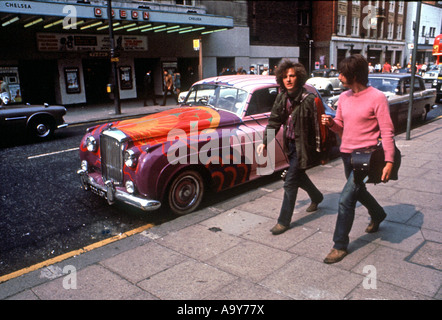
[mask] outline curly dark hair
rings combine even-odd
[[[300,88],[304,85],[308,78],[308,76],[307,72],[305,68],[302,64],[293,62],[289,60],[283,60],[278,66],[276,72],[276,80],[277,82],[280,86],[283,91],[285,91],[286,90],[284,85],[283,80],[287,73],[288,68],[289,69],[294,68],[296,77],[296,88]]]

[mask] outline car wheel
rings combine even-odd
[[[171,210],[178,215],[185,215],[195,210],[201,202],[204,194],[204,182],[202,176],[197,171],[191,170],[180,173],[171,183],[168,194],[168,203]]]
[[[53,123],[52,119],[48,118],[40,117],[42,118],[33,119],[30,123],[28,127],[28,132],[31,138],[33,138],[39,140],[45,140],[51,138],[55,130],[55,127]]]

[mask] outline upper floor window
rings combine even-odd
[[[398,24],[397,26],[396,37],[397,40],[401,40],[402,38],[403,26],[402,24]]]
[[[344,15],[338,15],[338,32],[337,30],[338,35],[345,35],[346,33],[346,18],[348,18]]]
[[[394,24],[392,23],[388,23],[387,38],[388,39],[393,39],[393,34]]]
[[[404,1],[398,1],[398,12],[399,14],[403,14],[404,12]]]
[[[352,17],[351,36],[359,36],[359,26],[360,18],[358,17]]]
[[[396,1],[390,1],[389,4],[389,12],[390,12],[394,13],[395,11],[395,9]]]

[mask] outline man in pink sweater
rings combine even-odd
[[[386,215],[385,211],[367,190],[364,182],[360,179],[355,180],[351,160],[351,154],[354,150],[377,145],[378,139],[382,137],[382,145],[384,149],[386,163],[382,175],[382,181],[387,182],[390,178],[393,166],[395,148],[394,147],[394,127],[390,115],[388,101],[382,92],[368,85],[368,62],[362,55],[356,54],[344,59],[339,66],[340,73],[339,78],[343,85],[350,89],[342,93],[339,98],[337,112],[334,120],[331,116],[323,115],[322,123],[342,136],[341,151],[347,182],[340,196],[336,226],[333,238],[334,244],[333,248],[324,260],[325,263],[335,263],[341,261],[347,254],[347,247],[349,243],[349,235],[354,219],[356,203],[358,201],[368,209],[371,221],[366,230],[367,233],[372,233],[377,231],[381,222],[385,219]]]

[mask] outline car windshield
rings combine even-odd
[[[383,92],[390,92],[394,94],[398,93],[397,92],[399,80],[398,79],[386,78],[369,78],[369,85]]]
[[[183,103],[183,105],[194,106],[207,106],[232,112],[240,116],[244,109],[248,94],[248,92],[243,90],[227,86],[219,85],[200,84],[200,85],[193,85]]]

